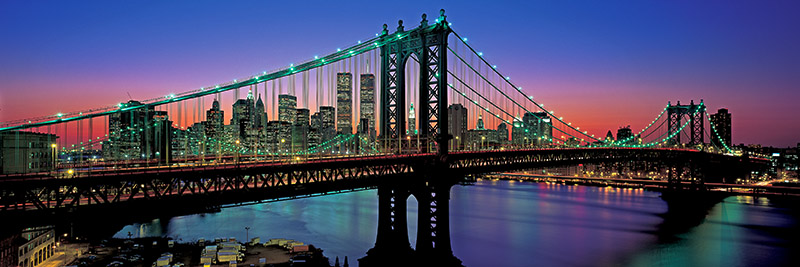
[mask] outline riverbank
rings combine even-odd
[[[55,266],[85,266],[90,267],[101,266],[133,266],[137,267],[164,266],[299,266],[330,266],[329,261],[323,254],[321,249],[316,248],[312,245],[303,245],[289,246],[288,242],[283,244],[266,242],[255,239],[250,242],[242,243],[232,239],[203,240],[185,243],[162,237],[144,237],[142,238],[120,239],[116,238],[94,242],[82,243],[89,248],[78,257],[68,263],[62,261]]]

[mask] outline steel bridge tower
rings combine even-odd
[[[449,230],[449,206],[450,188],[463,178],[448,172],[447,156],[449,139],[447,115],[447,40],[451,30],[444,14],[444,10],[440,10],[440,15],[434,24],[430,25],[424,13],[418,27],[406,31],[400,19],[396,32],[390,34],[385,23],[380,37],[381,71],[381,140],[387,152],[394,153],[412,149],[403,140],[406,131],[406,100],[405,67],[408,62],[420,65],[417,117],[419,124],[419,153],[430,153],[435,150],[438,157],[415,164],[413,174],[402,182],[386,183],[378,186],[378,231],[375,245],[364,258],[359,259],[359,266],[411,266],[420,265],[443,266],[462,266],[460,261],[452,253]],[[406,201],[412,195],[418,200],[418,223],[416,249],[411,249],[408,239]]]
[[[388,152],[394,152],[402,149],[402,140],[406,125],[406,117],[405,112],[406,100],[405,67],[411,58],[412,64],[416,64],[411,56],[415,56],[420,65],[418,111],[417,115],[419,123],[420,148],[418,152],[427,153],[431,152],[431,145],[436,144],[438,154],[442,157],[447,155],[448,149],[447,142],[450,136],[448,132],[447,109],[447,38],[452,31],[447,22],[442,9],[436,23],[429,25],[425,13],[422,17],[419,27],[406,31],[400,19],[396,32],[392,33],[396,39],[388,40],[390,35],[385,24],[381,36],[388,41],[382,43],[380,47],[381,59],[381,114],[380,123],[382,139]]]
[[[674,145],[681,144],[681,134],[680,132],[683,126],[682,121],[685,117],[690,121],[688,122],[690,136],[689,145],[697,145],[704,144],[704,122],[705,106],[701,98],[699,105],[696,105],[692,99],[690,105],[681,105],[679,100],[675,106],[668,103],[667,111],[668,115],[667,119],[668,125],[668,134],[673,135],[668,141],[670,145]]]

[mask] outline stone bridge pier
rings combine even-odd
[[[450,238],[449,223],[449,207],[450,189],[461,180],[455,177],[451,178],[442,172],[430,172],[423,174],[418,174],[410,180],[378,186],[378,226],[375,246],[368,251],[366,256],[358,260],[360,266],[462,266],[461,261],[453,255]],[[418,200],[418,226],[416,240],[416,247],[412,249],[409,242],[407,219],[407,198],[412,195]]]

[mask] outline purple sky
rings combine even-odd
[[[453,28],[484,52],[484,56],[540,102],[583,129],[600,135],[628,124],[636,131],[647,125],[668,102],[704,99],[711,112],[725,106],[733,115],[733,143],[758,143],[774,146],[793,146],[800,141],[800,20],[800,1],[663,1],[659,2],[627,1],[535,1],[531,2],[405,1],[398,9],[396,2],[368,1],[357,3],[346,1],[155,1],[122,2],[118,1],[1,1],[0,10],[0,121],[18,119],[111,105],[127,100],[129,92],[135,99],[146,99],[216,84],[287,65],[373,36],[385,22],[393,29],[400,18],[415,26],[424,11],[431,19],[444,7]]]

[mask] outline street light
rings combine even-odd
[[[249,240],[249,231],[250,227],[249,226],[245,226],[247,227],[244,227],[246,231],[246,240],[244,241],[249,242],[250,238]]]
[[[285,140],[286,139],[281,139],[281,146],[278,150],[279,153],[280,151],[285,145],[284,146]]]
[[[51,143],[52,155],[51,154],[52,162],[52,167],[53,171],[57,171],[57,166],[56,168],[57,163],[56,160],[57,156],[56,154],[57,144],[53,143],[52,145]]]
[[[481,148],[481,149],[485,149],[484,142],[485,144],[485,138],[486,140],[485,136],[481,136],[482,141]]]

